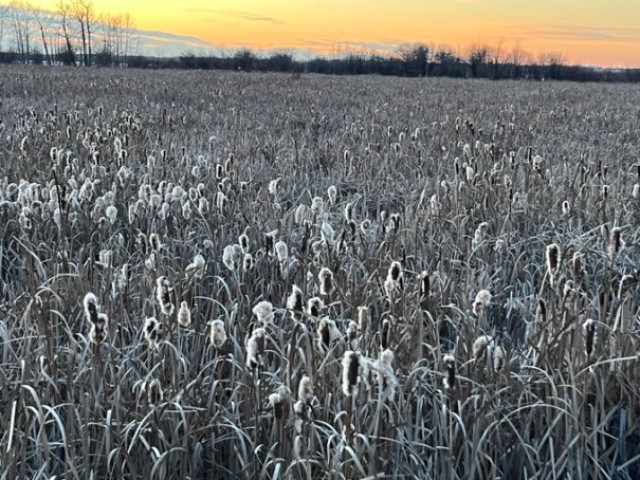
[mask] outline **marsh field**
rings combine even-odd
[[[632,479],[640,476],[640,347],[638,280],[640,273],[640,89],[626,85],[193,72],[8,67],[0,70],[0,479]]]

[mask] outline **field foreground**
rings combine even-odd
[[[639,377],[640,90],[629,86],[238,74],[3,68],[0,79],[0,478],[136,478],[403,479],[640,478]]]

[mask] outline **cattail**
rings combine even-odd
[[[582,275],[583,270],[582,259],[583,255],[578,251],[577,251],[573,253],[572,258],[572,267],[574,278],[579,279]]]
[[[445,354],[443,358],[443,362],[445,370],[447,375],[444,379],[444,385],[445,389],[452,389],[455,387],[456,379],[456,370],[455,357],[451,354]]]
[[[625,274],[620,280],[618,291],[618,299],[623,300],[629,288],[635,281],[635,275]]]
[[[177,320],[180,326],[184,328],[188,328],[191,324],[191,313],[187,301],[182,301],[179,308],[177,316]]]
[[[144,335],[148,345],[149,349],[154,349],[159,339],[160,331],[160,325],[155,317],[146,317],[144,325]]]
[[[395,282],[400,282],[402,278],[403,271],[400,262],[396,261],[395,261],[393,262],[392,262],[388,270],[388,277],[392,279]]]
[[[593,319],[587,319],[583,325],[585,341],[585,352],[588,358],[593,352],[595,341],[595,330],[596,324]]]
[[[390,219],[392,224],[392,230],[397,233],[399,231],[401,218],[399,213],[394,213],[390,215]]]
[[[488,307],[491,301],[492,297],[491,293],[487,290],[482,289],[478,292],[473,303],[472,310],[474,315],[478,316],[484,311],[486,307]]]
[[[382,350],[389,348],[390,337],[391,323],[388,319],[384,319],[381,327],[380,334],[380,338],[381,346]]]
[[[353,220],[353,204],[352,202],[348,202],[345,207],[343,212],[344,218],[347,222],[349,222]]]
[[[294,284],[292,287],[292,292],[287,299],[287,308],[290,312],[291,318],[295,321],[299,321],[300,317],[300,313],[304,311],[304,304],[303,293],[301,289]]]
[[[105,214],[111,225],[113,225],[115,222],[117,218],[117,209],[115,206],[111,205],[107,207]]]
[[[395,390],[398,384],[398,381],[393,369],[394,353],[391,349],[385,349],[380,354],[379,359],[374,362],[372,367],[377,374],[383,395],[385,398],[392,399],[395,394]]]
[[[156,279],[156,298],[159,305],[162,313],[166,316],[170,316],[174,310],[174,306],[171,301],[171,297],[170,293],[172,289],[169,279],[165,276],[162,276]]]
[[[286,404],[286,399],[279,392],[271,393],[268,398],[269,406],[273,408],[273,415],[276,420],[280,420],[284,416],[284,412]]]
[[[472,346],[472,351],[473,357],[476,361],[480,360],[484,357],[488,347],[492,343],[491,338],[487,335],[482,335],[477,338],[474,342]]]
[[[313,385],[311,379],[308,375],[303,375],[299,383],[298,388],[298,401],[300,401],[307,405],[310,405],[314,397],[313,389]]]
[[[241,234],[238,239],[238,243],[244,254],[245,254],[249,253],[250,247],[250,242],[249,237],[246,232],[242,234]]]
[[[539,298],[537,307],[536,312],[536,323],[544,323],[546,320],[546,311],[547,313],[546,305],[545,301],[541,298]]]
[[[365,306],[358,306],[358,327],[362,335],[364,335],[368,328],[369,324],[369,307]]]
[[[476,250],[482,243],[486,237],[489,226],[488,222],[481,222],[475,230],[474,235],[472,242],[472,250]]]
[[[223,250],[223,254],[222,261],[226,268],[231,271],[236,271],[236,265],[235,252],[234,245],[227,245]]]
[[[224,207],[227,201],[227,197],[226,196],[222,191],[218,191],[216,194],[216,207],[218,211],[218,212],[222,213],[224,209]]]
[[[337,339],[341,335],[334,321],[326,317],[323,317],[318,324],[317,330],[318,334],[318,342],[321,350],[328,349],[330,348],[332,342]]]
[[[198,201],[198,211],[201,216],[204,216],[209,212],[210,208],[210,204],[208,199],[203,197],[200,197]]]
[[[558,272],[559,268],[560,253],[558,245],[556,243],[552,243],[546,247],[546,262],[547,270],[549,274],[550,278],[550,283],[551,287],[554,287],[555,278]]]
[[[624,247],[625,243],[621,238],[621,228],[617,227],[611,230],[609,246],[608,247],[608,253],[611,259],[614,259],[619,252]]]
[[[601,189],[601,193],[603,200],[606,200],[608,198],[609,190],[609,186],[607,185],[603,185]]]
[[[371,222],[369,219],[365,219],[364,221],[360,223],[359,228],[363,235],[367,235],[369,232],[371,224]]]
[[[337,200],[337,189],[335,185],[330,185],[332,186],[328,187],[327,193],[330,205],[335,205],[335,204]]]
[[[275,179],[270,181],[268,186],[268,190],[270,194],[275,196],[278,190],[279,185],[281,178],[280,178]]]
[[[294,404],[293,408],[295,416],[294,425],[294,429],[299,436],[302,432],[303,426],[307,419],[307,413],[308,407],[304,402],[299,400]]]
[[[86,320],[93,324],[98,323],[98,319],[99,309],[97,300],[96,296],[92,293],[87,293],[84,298],[83,303]]]
[[[315,197],[312,199],[311,210],[315,217],[316,216],[320,216],[323,212],[324,208],[324,202],[322,198],[319,197]]]
[[[91,324],[90,333],[90,340],[97,345],[99,345],[106,340],[108,328],[108,316],[103,313],[99,313],[96,322]]]
[[[320,313],[324,308],[324,302],[318,297],[312,297],[307,302],[307,312],[310,316],[315,317],[319,317]]]
[[[358,324],[354,321],[350,321],[347,328],[346,333],[346,341],[349,348],[353,349],[357,349],[357,344]]]
[[[632,196],[635,200],[636,199],[640,198],[640,184],[637,183],[633,185]]]
[[[294,215],[294,222],[298,225],[302,225],[305,220],[306,220],[307,216],[307,206],[303,204],[300,204],[296,209]]]
[[[275,245],[275,249],[277,258],[278,260],[281,264],[287,261],[288,257],[288,248],[287,244],[283,241],[278,241]]]
[[[247,272],[253,269],[254,263],[253,257],[250,253],[246,253],[243,258],[243,262],[242,267],[244,272]]]
[[[185,220],[188,221],[192,218],[192,212],[191,205],[187,200],[182,206],[182,215]]]
[[[319,285],[319,290],[320,294],[325,296],[329,295],[333,292],[335,288],[333,282],[333,273],[328,268],[324,267],[320,271],[318,275]]]
[[[219,349],[223,346],[227,339],[224,322],[223,320],[218,319],[211,322],[210,327],[210,339],[211,343],[215,348]]]
[[[271,302],[265,301],[261,301],[253,307],[253,312],[256,316],[259,322],[266,326],[272,321],[273,317],[273,307]]]
[[[568,302],[574,299],[576,291],[575,290],[575,286],[573,280],[569,279],[569,280],[565,281],[563,288],[563,295],[564,299]]]
[[[357,387],[360,380],[360,370],[362,358],[360,353],[348,350],[344,354],[342,362],[343,378],[342,385],[342,389],[345,396],[350,397],[357,394]]]
[[[196,279],[202,279],[204,275],[205,264],[206,264],[204,257],[198,253],[194,258],[190,264],[186,268],[185,272],[188,276],[192,276]]]
[[[566,199],[562,204],[562,213],[564,217],[569,216],[570,212],[570,205],[568,201]]]
[[[505,251],[506,247],[506,241],[503,239],[497,239],[494,246],[494,252],[499,255],[503,255]]]
[[[151,250],[157,253],[159,252],[162,246],[158,234],[154,233],[153,233],[149,235],[149,246]]]
[[[427,271],[423,271],[420,275],[420,296],[423,297],[427,297],[429,296],[430,288],[430,276],[428,272]]]
[[[151,405],[157,405],[163,401],[163,392],[162,387],[159,380],[157,378],[146,384],[147,401]]]
[[[494,349],[493,354],[493,366],[495,371],[498,372],[502,370],[505,366],[506,362],[506,353],[503,347],[499,346]]]
[[[247,355],[246,362],[247,368],[252,370],[262,365],[262,358],[265,352],[266,334],[265,328],[256,328],[248,340],[246,346]]]
[[[266,233],[264,237],[265,243],[265,249],[268,255],[270,256],[274,256],[275,254],[275,239],[277,234],[277,230],[273,230],[273,231]]]

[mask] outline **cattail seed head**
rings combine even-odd
[[[574,278],[577,279],[581,278],[583,272],[583,268],[582,259],[583,255],[578,251],[575,251],[572,256],[572,267]]]
[[[323,317],[318,324],[317,328],[318,336],[318,344],[321,350],[327,350],[331,347],[331,343],[339,337],[340,333],[334,321],[326,317]]]
[[[160,325],[155,317],[146,317],[144,325],[144,335],[148,345],[149,349],[154,349],[157,344],[159,340],[160,329]]]
[[[187,328],[191,326],[191,313],[187,301],[182,301],[179,308],[177,316],[177,320],[180,326],[184,328]]]
[[[363,336],[368,329],[369,323],[369,308],[366,306],[358,306],[358,328]]]
[[[593,319],[587,319],[583,324],[585,343],[585,352],[588,358],[593,353],[595,341],[595,330],[596,324]]]
[[[621,237],[621,228],[617,227],[611,230],[609,246],[608,247],[608,253],[611,259],[614,259],[624,246],[625,244]]]
[[[98,302],[96,297],[93,293],[89,292],[85,296],[83,301],[85,316],[88,321],[93,324],[98,323],[98,317],[99,311]]]
[[[388,349],[390,340],[391,323],[388,319],[384,319],[381,326],[380,333],[380,338],[381,346],[382,350]]]
[[[261,301],[254,306],[252,311],[257,318],[259,322],[266,326],[272,321],[273,317],[273,306],[271,302],[265,301]]]
[[[423,271],[420,275],[420,296],[423,297],[427,297],[429,296],[430,288],[430,276],[428,272],[427,271]]]
[[[307,405],[310,405],[312,401],[314,396],[313,389],[313,385],[311,379],[308,375],[303,375],[299,383],[298,388],[298,401],[300,401]]]
[[[250,243],[249,236],[245,233],[244,233],[239,236],[238,240],[238,244],[239,244],[242,251],[245,254],[249,253],[250,247]]]
[[[303,293],[301,289],[294,284],[292,288],[292,292],[287,299],[287,308],[290,312],[291,317],[294,321],[298,321],[300,317],[300,313],[304,311],[304,302]]]
[[[320,294],[325,296],[329,295],[333,292],[335,288],[333,282],[333,274],[330,269],[325,267],[320,270],[318,275],[319,285],[319,290]]]
[[[550,283],[553,288],[555,279],[559,269],[560,255],[560,251],[558,246],[555,242],[546,247],[546,262],[547,270],[549,274],[550,278]]]
[[[635,276],[630,274],[625,274],[620,280],[618,291],[618,298],[623,301],[627,292],[630,287],[636,280]]]
[[[357,387],[360,380],[360,369],[362,357],[360,353],[347,350],[344,355],[342,362],[343,377],[342,386],[343,392],[346,397],[350,397],[357,394]]]
[[[492,297],[491,293],[487,290],[482,289],[478,292],[473,303],[472,310],[474,315],[479,316],[489,305],[491,301]]]
[[[506,357],[506,353],[503,347],[499,346],[494,349],[493,354],[493,366],[495,371],[497,372],[501,371],[505,367],[507,359]]]
[[[491,338],[487,335],[482,335],[477,338],[474,342],[472,347],[472,351],[473,357],[476,361],[480,360],[484,357],[488,347],[492,343]]]
[[[159,253],[160,250],[162,246],[158,234],[154,233],[153,233],[149,235],[149,246],[151,250],[157,253]]]
[[[456,378],[456,370],[455,357],[451,354],[446,354],[443,358],[443,362],[446,373],[446,376],[444,380],[444,385],[445,389],[451,389],[455,388]]]
[[[633,185],[632,196],[635,200],[636,199],[640,198],[640,184],[637,183]]]
[[[211,322],[210,327],[210,339],[211,343],[215,348],[219,349],[223,346],[227,339],[224,322],[223,320],[218,319]]]
[[[185,272],[187,276],[191,276],[196,279],[203,279],[204,273],[206,263],[204,258],[200,253],[194,257],[192,261],[186,268]]]
[[[329,186],[327,192],[329,203],[334,206],[337,200],[337,187],[334,185]]]
[[[562,213],[565,217],[569,216],[570,212],[570,205],[568,201],[566,199],[562,204]]]
[[[286,399],[279,392],[275,392],[270,394],[268,398],[269,406],[271,406],[273,410],[273,415],[276,420],[280,420],[283,418],[286,405]]]
[[[311,297],[307,302],[307,312],[310,316],[315,317],[319,317],[321,313],[325,306],[323,300],[318,297]]]
[[[156,279],[156,299],[160,307],[162,313],[166,316],[170,316],[173,312],[175,308],[171,300],[171,295],[170,293],[172,289],[169,279],[165,276],[162,276]]]
[[[273,230],[273,231],[266,233],[264,237],[265,245],[265,250],[269,256],[275,256],[275,246],[276,240],[277,230]]]
[[[157,378],[146,384],[147,402],[151,405],[157,405],[163,401],[163,390],[159,380]]]
[[[266,341],[266,331],[262,328],[256,328],[248,340],[246,346],[247,355],[246,362],[247,368],[252,370],[263,364],[262,359],[265,351]]]
[[[244,272],[247,272],[253,269],[254,263],[253,257],[250,253],[246,253],[243,258],[243,262],[242,267]]]
[[[275,245],[275,249],[278,261],[281,263],[286,262],[289,257],[288,252],[288,248],[287,244],[283,241],[278,241]]]

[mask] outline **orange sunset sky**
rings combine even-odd
[[[141,34],[139,47],[147,53],[171,55],[190,50],[195,52],[248,47],[270,51],[285,49],[325,54],[338,54],[347,51],[386,53],[393,52],[401,44],[423,42],[436,46],[446,46],[464,56],[471,45],[480,44],[509,51],[516,46],[533,55],[545,52],[561,53],[568,62],[604,66],[640,66],[640,0],[321,0],[95,0],[96,11],[109,13],[128,12],[134,17]],[[36,6],[53,10],[56,0],[32,0]]]

